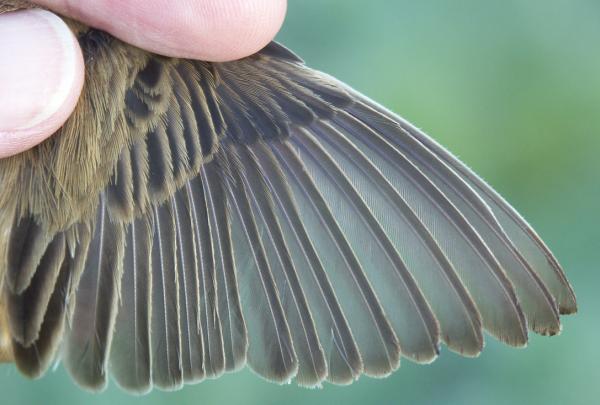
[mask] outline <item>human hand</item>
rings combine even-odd
[[[282,24],[286,9],[286,0],[190,0],[175,2],[167,0],[132,0],[122,1],[100,0],[37,0],[32,2],[85,22],[92,26],[105,30],[127,42],[159,54],[213,61],[221,61],[238,59],[256,52],[272,40]],[[82,55],[76,40],[64,22],[53,14],[42,10],[27,10],[0,16],[0,158],[11,156],[37,145],[61,127],[74,109],[83,85],[84,71]]]

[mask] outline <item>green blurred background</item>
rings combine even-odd
[[[129,397],[112,384],[101,396],[82,392],[73,384],[61,366],[40,381],[30,382],[21,377],[13,367],[0,367],[1,403],[120,404],[357,404],[438,403],[511,404],[520,403],[593,404],[600,398],[600,172],[600,8],[599,0],[409,0],[357,2],[344,0],[290,0],[288,18],[278,39],[301,55],[310,65],[334,75],[412,121],[449,148],[499,190],[535,227],[562,263],[579,299],[579,315],[564,318],[563,334],[549,339],[533,335],[526,350],[508,348],[488,337],[486,349],[479,359],[467,360],[445,350],[437,361],[430,366],[418,366],[404,360],[400,370],[385,380],[363,378],[349,387],[326,386],[322,389],[312,390],[270,384],[246,371],[170,393],[156,391],[145,397]]]

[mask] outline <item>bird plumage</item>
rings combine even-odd
[[[259,375],[277,382],[297,381],[302,386],[318,386],[324,381],[347,385],[361,375],[384,376],[398,368],[402,356],[423,364],[436,359],[441,342],[462,355],[477,356],[483,348],[483,330],[510,345],[525,346],[528,330],[551,335],[560,332],[559,315],[576,312],[575,296],[559,264],[531,227],[500,196],[456,158],[417,128],[330,76],[308,68],[301,59],[275,42],[256,54],[236,62],[212,63],[162,57],[134,48],[105,33],[68,20],[82,47],[86,65],[86,83],[76,111],[55,135],[37,147],[0,163],[0,272],[2,291],[0,302],[0,358],[14,361],[25,375],[41,376],[53,361],[61,360],[79,385],[98,390],[106,386],[109,374],[125,389],[140,393],[155,387],[173,389],[249,365]],[[30,5],[22,0],[0,0],[0,14]]]

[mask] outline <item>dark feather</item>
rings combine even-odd
[[[340,228],[333,213],[304,166],[300,158],[288,144],[279,144],[274,150],[279,162],[289,180],[295,182],[294,186],[300,188],[294,191],[298,199],[301,195],[309,211],[301,212],[305,219],[312,216],[320,222],[312,225],[313,237],[319,236],[326,239],[320,239],[319,249],[327,251],[332,256],[327,263],[331,277],[335,272],[336,287],[341,299],[345,311],[357,320],[351,324],[364,364],[365,373],[376,376],[388,374],[399,366],[401,348],[397,338],[383,311],[375,294],[343,232]]]
[[[202,380],[205,375],[202,328],[199,322],[200,316],[200,305],[199,258],[196,254],[195,249],[193,223],[187,204],[187,196],[182,192],[177,192],[171,202],[175,219],[175,223],[177,246],[178,268],[180,284],[179,304],[181,324],[183,377],[186,382],[194,382]]]
[[[11,291],[17,294],[21,294],[27,287],[31,281],[42,258],[46,251],[47,246],[53,240],[53,235],[36,221],[33,216],[17,219],[11,230],[7,252],[7,261],[6,282]]]
[[[362,267],[378,295],[387,317],[390,321],[399,340],[404,355],[418,361],[430,362],[438,355],[439,330],[437,322],[417,285],[381,225],[373,215],[372,211],[362,199],[345,174],[318,142],[309,133],[305,132],[294,137],[306,163],[312,160],[306,167],[313,167],[313,179],[329,177],[329,182],[318,181],[322,190],[337,189],[335,193],[327,193],[335,199],[330,199],[332,206],[337,198],[336,215],[340,218],[351,218],[352,225],[345,221],[339,221],[345,228],[345,233],[362,263]],[[348,201],[350,206],[342,207],[342,201]],[[340,211],[347,210],[347,216]],[[365,260],[369,255],[376,256]]]
[[[262,238],[276,285],[280,295],[283,308],[290,327],[299,366],[296,378],[299,384],[310,386],[319,385],[327,376],[326,360],[316,330],[312,314],[310,310],[288,247],[283,234],[281,226],[278,222],[266,183],[265,177],[256,161],[256,157],[243,146],[236,150],[243,169],[241,179],[248,194],[251,204],[252,215],[256,220],[259,232],[265,236]]]
[[[60,272],[51,297],[45,310],[44,319],[37,339],[29,345],[24,345],[13,339],[12,343],[15,361],[20,371],[27,375],[35,378],[43,374],[56,358],[57,351],[62,342],[63,335],[69,315],[69,309],[72,303],[84,266],[85,259],[90,240],[90,233],[86,226],[79,226],[67,231],[67,249],[69,245],[69,237],[73,237],[73,252],[67,251],[61,266]]]
[[[239,271],[239,281],[247,290],[241,294],[243,311],[249,335],[248,362],[254,371],[267,378],[280,382],[287,382],[297,373],[298,363],[290,330],[268,260],[264,245],[250,207],[250,201],[239,171],[232,168],[234,177],[228,184],[228,198],[231,198],[232,211],[232,233],[234,241],[234,255]]]
[[[430,362],[438,355],[440,340],[460,354],[475,356],[483,349],[483,328],[506,343],[521,346],[527,342],[527,327],[541,334],[554,334],[560,330],[559,314],[576,311],[575,297],[559,264],[528,224],[494,191],[451,154],[410,124],[329,76],[306,67],[300,58],[274,42],[257,54],[236,62],[210,63],[159,57],[131,47],[103,33],[72,23],[84,49],[88,79],[77,110],[55,137],[19,158],[0,160],[0,187],[19,200],[19,205],[0,195],[0,210],[8,212],[0,242],[3,297],[15,361],[25,375],[40,376],[57,356],[57,348],[63,344],[60,358],[79,385],[95,390],[105,387],[109,372],[124,389],[143,394],[155,386],[170,390],[249,365],[259,375],[282,384],[293,379],[301,385],[318,387],[324,380],[348,385],[361,375],[384,376],[398,368],[401,355],[418,362]]]
[[[265,177],[280,213],[279,217],[283,226],[288,225],[288,244],[293,246],[294,238],[296,243],[293,253],[293,259],[296,263],[295,268],[303,270],[298,272],[313,311],[313,315],[319,332],[321,344],[326,352],[328,367],[328,380],[335,383],[342,384],[350,383],[362,373],[363,369],[362,360],[351,331],[345,318],[317,251],[302,221],[287,180],[273,153],[266,146],[259,144],[257,148],[257,152],[262,171],[271,175]]]
[[[407,202],[371,161],[336,128],[327,124],[320,124],[314,128],[324,146],[328,144],[327,149],[334,148],[347,157],[339,162],[346,160],[364,175],[364,180],[355,172],[353,183],[365,198],[372,197],[369,201],[375,207],[382,206],[373,210],[401,255],[407,260],[408,266],[433,309],[441,328],[440,333],[445,343],[453,350],[465,355],[477,355],[483,347],[483,338],[481,328],[481,319],[475,304],[457,274],[453,266],[433,237]],[[401,237],[410,239],[413,243],[402,243]]]
[[[106,385],[108,377],[107,368],[116,316],[118,309],[118,297],[123,266],[122,261],[124,253],[124,234],[122,225],[113,222],[109,217],[104,196],[101,196],[94,228],[94,235],[91,241],[83,273],[78,287],[74,309],[66,335],[66,349],[63,355],[64,362],[69,372],[78,383],[93,390],[100,390]]]
[[[224,185],[216,179],[210,169],[202,174],[201,181],[195,181],[197,190],[205,190],[206,194],[194,198],[192,194],[188,194],[191,206],[194,200],[200,202],[205,201],[206,212],[212,245],[212,249],[209,254],[207,236],[197,231],[194,236],[203,242],[203,257],[210,256],[216,267],[216,287],[218,303],[218,311],[221,321],[226,370],[231,371],[236,370],[245,365],[248,342],[247,333],[242,313],[238,288],[236,270],[233,258],[233,249],[231,237],[230,220],[227,211],[226,197]],[[196,215],[200,212],[195,210]]]
[[[152,281],[153,279],[152,294],[151,332],[152,380],[159,388],[170,389],[180,387],[183,383],[181,336],[181,326],[179,308],[180,282],[177,269],[178,265],[175,228],[175,221],[173,209],[170,203],[166,203],[154,209],[154,236],[151,257]]]
[[[151,313],[152,304],[151,297],[152,288],[151,261],[150,252],[152,251],[154,222],[152,216],[145,216],[133,221],[127,228],[125,239],[125,252],[123,262],[123,275],[120,299],[115,327],[115,332],[110,355],[110,369],[117,383],[124,388],[135,392],[142,393],[150,390],[152,386],[151,371],[151,351],[150,347]]]
[[[66,318],[68,287],[70,281],[72,260],[71,258],[67,257],[62,264],[59,276],[53,293],[47,306],[43,322],[40,328],[40,332],[35,341],[29,345],[23,345],[16,341],[13,341],[13,349],[16,365],[21,372],[33,378],[42,375],[49,366],[53,359],[61,340]]]
[[[500,264],[515,287],[515,290],[531,328],[537,332],[544,333],[556,333],[559,329],[558,309],[552,297],[546,287],[505,233],[488,206],[452,169],[445,165],[395,122],[378,115],[375,111],[367,106],[359,104],[352,112],[364,121],[373,122],[372,127],[386,137],[390,143],[398,145],[412,160],[444,193],[474,227],[487,245],[491,247]]]
[[[61,232],[53,238],[44,253],[27,289],[20,294],[13,293],[9,290],[5,292],[8,298],[7,302],[9,323],[13,339],[20,344],[27,347],[38,339],[40,329],[55,287],[65,256],[65,241],[64,236]]]

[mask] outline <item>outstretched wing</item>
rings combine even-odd
[[[53,359],[60,358],[79,384],[96,390],[105,386],[109,373],[124,388],[142,393],[154,386],[171,389],[240,368],[246,364],[268,380],[316,386],[325,381],[346,385],[362,375],[383,376],[398,368],[401,356],[423,363],[434,361],[442,341],[452,350],[473,357],[483,349],[483,330],[508,344],[521,347],[527,343],[527,329],[546,335],[560,332],[559,314],[576,311],[575,297],[558,263],[529,225],[483,181],[437,143],[404,120],[327,75],[310,69],[282,46],[272,43],[258,54],[236,62],[212,64],[151,58],[126,93],[128,128],[147,128],[143,135],[123,149],[109,186],[99,194],[95,219],[52,234],[32,219],[22,218],[13,225],[8,246],[5,297],[15,359],[20,369],[33,376],[42,373]],[[166,103],[159,90],[167,83],[172,91]]]

